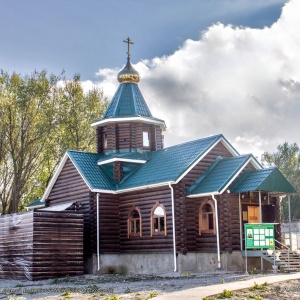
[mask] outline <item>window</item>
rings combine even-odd
[[[152,209],[151,216],[151,236],[156,235],[167,235],[166,222],[166,215],[164,206],[161,204],[157,203]]]
[[[108,146],[108,138],[106,133],[104,133],[103,136],[103,147],[105,150]]]
[[[199,235],[201,235],[203,233],[216,233],[215,230],[215,213],[214,206],[211,200],[205,200],[201,205],[199,209]]]
[[[131,209],[128,216],[128,237],[133,236],[142,236],[142,222],[140,210],[136,207],[135,207]]]
[[[143,131],[143,146],[146,147],[150,147],[150,145],[149,132],[147,131]]]

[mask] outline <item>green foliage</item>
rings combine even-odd
[[[150,295],[146,298],[147,300],[150,299],[154,298],[158,295],[157,294],[156,292],[150,292]]]
[[[215,298],[220,299],[224,299],[233,297],[233,292],[229,290],[224,289],[222,293],[217,295],[217,297]]]
[[[107,300],[120,300],[120,298],[116,295],[112,295],[114,296],[108,296],[104,299]]]
[[[67,299],[71,298],[71,293],[69,292],[65,292],[60,295],[64,297],[64,299]]]
[[[250,270],[249,273],[250,275],[257,274],[259,273],[257,269],[255,268],[252,269],[254,270]]]
[[[102,90],[95,88],[85,92],[79,76],[75,75],[72,80],[62,79],[54,75],[48,76],[45,71],[39,72],[35,71],[30,75],[10,74],[1,70],[0,79],[0,213],[4,214],[16,212],[42,195],[66,149],[95,151],[96,145],[96,138],[94,130],[90,125],[94,120],[101,118],[107,106],[107,100],[103,98]]]
[[[277,146],[277,152],[271,153],[265,152],[262,156],[262,161],[263,165],[272,166],[277,166],[297,191],[297,194],[291,195],[291,202],[290,200],[291,208],[291,219],[300,219],[300,149],[296,143],[292,144],[286,142]],[[281,202],[282,220],[288,220],[288,200],[286,196]]]
[[[266,281],[264,284],[260,285],[256,283],[254,283],[254,285],[248,289],[251,291],[259,290],[264,291],[267,289],[268,284]]]

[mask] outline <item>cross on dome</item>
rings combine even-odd
[[[122,41],[128,44],[128,49],[127,53],[128,55],[127,59],[130,60],[130,44],[135,44],[132,42],[131,41],[129,37],[125,40]]]

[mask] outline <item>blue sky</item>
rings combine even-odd
[[[153,0],[149,1],[131,0],[71,0],[28,0],[24,1],[14,0],[1,0],[0,19],[1,36],[0,59],[0,67],[5,70],[29,73],[35,69],[39,70],[46,69],[48,72],[58,74],[64,69],[69,77],[76,73],[81,74],[83,80],[95,80],[95,75],[99,68],[121,68],[126,58],[126,47],[121,41],[129,36],[135,43],[132,49],[132,58],[136,62],[142,59],[149,59],[171,54],[179,48],[186,39],[198,39],[202,31],[215,23],[232,24],[236,26],[247,26],[255,28],[262,28],[270,25],[279,18],[284,1],[280,0],[212,0],[208,1],[194,0]]]
[[[45,70],[58,76],[63,69],[70,78],[76,73],[80,74],[86,88],[96,85],[100,86],[108,98],[112,97],[118,86],[116,78],[118,72],[126,62],[126,46],[122,41],[128,37],[135,43],[131,50],[132,63],[141,76],[139,86],[153,115],[166,121],[165,146],[222,133],[241,153],[253,153],[259,158],[264,151],[276,151],[276,147],[285,141],[300,144],[299,130],[300,126],[300,33],[300,0],[263,0],[154,0],[150,1],[132,0],[125,1],[119,0],[42,0],[1,0],[0,19],[1,36],[0,67],[6,71],[27,74],[35,70]]]

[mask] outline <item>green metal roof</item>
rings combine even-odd
[[[143,186],[162,183],[166,182],[175,181],[215,143],[223,137],[222,135],[216,135],[210,137],[185,143],[179,145],[173,146],[157,151],[148,152],[143,154],[139,153],[126,153],[117,155],[123,158],[142,157],[146,158],[147,162],[143,164],[139,165],[135,168],[128,164],[128,168],[132,171],[119,183],[115,182],[112,177],[112,170],[109,169],[109,166],[98,166],[96,163],[105,159],[105,155],[101,154],[90,153],[79,151],[72,151],[68,150],[67,153],[72,161],[91,189],[109,190],[114,191],[121,190]],[[108,155],[109,160],[114,156]]]
[[[120,84],[105,113],[103,119],[109,118],[113,118],[133,116],[137,116],[152,117],[152,115],[141,93],[137,84],[133,83],[124,83]]]
[[[282,193],[296,193],[296,191],[292,185],[288,181],[280,171],[278,168],[274,167],[272,168],[257,170],[247,170],[244,172],[231,184],[230,189],[232,193],[238,193],[252,191],[257,191],[261,190],[262,191]]]
[[[129,189],[130,188],[167,182],[175,181],[215,143],[224,136],[220,135],[213,136],[193,141],[173,146],[157,151],[151,153],[151,159],[146,163],[142,165],[126,180],[121,182],[117,190]]]
[[[220,193],[241,170],[242,167],[252,158],[252,154],[229,158],[223,158],[219,157],[195,182],[188,190],[187,193],[189,195],[195,195],[212,193],[216,192]]]
[[[45,206],[45,202],[41,202],[41,199],[40,198],[36,200],[30,204],[25,207],[27,208],[41,207]]]
[[[113,190],[115,189],[114,184],[107,175],[101,167],[97,165],[97,162],[101,156],[100,154],[86,152],[69,150],[68,149],[67,153],[70,158],[91,189]]]
[[[131,153],[118,153],[108,155],[78,151],[66,151],[69,157],[88,185],[91,190],[102,190],[114,192],[134,188],[170,182],[174,182],[178,180],[216,143],[224,138],[222,134],[209,137],[173,146],[157,151],[151,151],[144,153],[135,152]],[[225,189],[230,182],[242,171],[242,167],[251,159],[256,159],[251,155],[243,155],[238,157],[226,158],[218,158],[196,181],[188,190],[188,195],[196,195],[216,192],[220,192]],[[232,184],[228,187],[232,193],[260,190],[285,193],[297,193],[292,186],[277,168],[269,168],[271,169],[251,170],[253,169],[246,170],[234,180]],[[122,181],[118,183],[112,178],[113,163],[109,163],[99,167],[97,162],[117,158],[140,160],[139,159],[148,161],[142,164],[127,162],[123,163],[124,169],[124,177]]]
[[[151,154],[150,151],[141,152],[135,151],[131,152],[127,152],[121,153],[120,152],[116,153],[104,154],[99,158],[98,163],[105,163],[105,161],[108,161],[114,159],[124,159],[128,160],[145,161],[149,160],[151,158]]]

